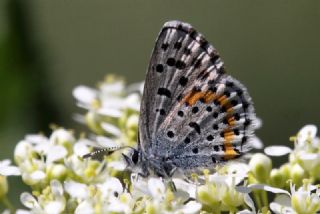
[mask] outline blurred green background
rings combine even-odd
[[[131,1],[75,0],[35,1],[1,0],[0,6],[0,159],[11,158],[15,144],[28,133],[49,132],[48,123],[54,123],[69,128],[85,129],[72,120],[72,114],[78,111],[71,93],[73,88],[80,84],[92,86],[110,72],[125,76],[130,83],[143,80],[155,39],[163,23],[169,20],[176,19],[191,23],[199,31],[218,49],[224,60],[229,73],[240,80],[247,86],[254,101],[257,114],[263,121],[263,126],[257,133],[265,144],[290,144],[288,138],[299,130],[304,124],[311,123],[320,126],[320,1],[295,1],[291,0],[273,1],[234,0],[224,1],[205,0],[201,1]],[[16,198],[21,191],[20,186],[13,183],[19,182],[19,178],[10,178],[11,198]]]

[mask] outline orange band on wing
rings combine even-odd
[[[213,101],[215,98],[215,93],[214,93],[211,91],[204,92],[198,91],[191,91],[191,93],[187,95],[185,99],[184,100],[187,104],[188,105],[192,106],[193,105],[198,101],[201,99],[204,99],[202,100],[206,103],[214,102]]]
[[[224,133],[224,139],[225,139],[224,143],[225,153],[223,158],[226,160],[228,160],[233,159],[239,155],[234,149],[231,143],[235,136],[233,131],[229,129],[227,129]]]
[[[197,101],[203,97],[204,97],[205,94],[203,92],[193,91],[188,95],[187,95],[186,99],[186,103],[191,106],[195,104]]]
[[[205,94],[204,99],[205,103],[208,103],[213,102],[216,96],[214,95],[216,94],[211,91],[207,91]]]

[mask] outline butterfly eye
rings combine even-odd
[[[134,150],[134,151],[131,158],[133,163],[136,164],[138,163],[139,158],[139,154],[138,150]]]

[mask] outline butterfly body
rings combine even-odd
[[[170,177],[177,171],[191,171],[195,169],[212,167],[219,163],[237,158],[249,150],[249,140],[253,136],[255,115],[251,99],[245,87],[238,81],[226,73],[224,64],[215,48],[208,43],[206,39],[189,24],[178,21],[171,21],[164,24],[157,39],[151,58],[149,67],[147,72],[141,106],[139,125],[139,138],[138,149],[133,152],[131,157],[124,155],[125,159],[131,167],[139,166],[140,174],[147,176],[153,172],[158,176]]]

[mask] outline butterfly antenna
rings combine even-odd
[[[89,153],[82,156],[83,159],[91,158],[97,160],[103,160],[103,157],[111,154],[116,151],[123,150],[121,149],[129,148],[134,149],[133,147],[127,146],[120,146],[118,147],[112,147],[100,149],[97,150]]]

